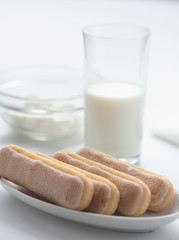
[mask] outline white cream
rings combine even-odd
[[[53,103],[55,104],[44,104],[42,107],[42,104],[29,103],[25,103],[23,107],[27,109],[31,110],[31,112],[21,112],[14,110],[6,110],[4,115],[5,121],[8,121],[12,127],[26,134],[31,136],[36,139],[46,140],[47,139],[59,138],[62,136],[68,135],[76,131],[81,126],[82,122],[82,111],[68,111],[76,107],[72,105]],[[41,112],[43,107],[47,113],[50,110],[58,109],[60,112],[42,114]],[[67,110],[64,113],[63,110]]]
[[[100,150],[110,154],[114,156],[122,158],[129,157],[134,157],[140,153],[140,149],[142,134],[142,120],[144,93],[142,88],[134,84],[122,82],[123,81],[102,81],[88,86],[85,93],[85,140],[86,146]]]

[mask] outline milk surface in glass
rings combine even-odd
[[[144,93],[142,88],[138,85],[126,82],[118,81],[102,81],[90,85],[86,88],[85,95],[85,142],[86,146],[97,149],[117,157],[121,158],[132,157],[136,156],[140,154],[140,149],[142,134],[142,123],[143,109]]]

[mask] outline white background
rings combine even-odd
[[[149,27],[152,31],[147,97],[145,113],[145,131],[142,150],[141,166],[164,175],[171,179],[175,187],[179,189],[179,149],[175,146],[153,137],[151,131],[153,127],[169,117],[179,114],[179,7],[179,1],[164,1],[106,0],[33,0],[29,1],[9,0],[0,0],[0,70],[20,65],[33,64],[38,63],[68,65],[82,67],[83,59],[83,50],[81,30],[83,26],[94,23],[121,22],[135,23]],[[13,198],[0,187],[0,230],[1,234],[0,239],[17,239],[21,240],[28,239],[76,239],[80,240],[85,239],[152,239],[177,240],[179,237],[179,220],[153,233],[141,234],[131,234],[106,231],[85,227],[49,216],[26,205]],[[16,136],[0,118],[0,147],[12,143],[28,148],[30,150],[37,150],[51,153],[61,148],[67,148],[71,150],[75,150],[84,143],[81,136],[75,136],[60,142],[48,143],[37,143],[33,141]]]

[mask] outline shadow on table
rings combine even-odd
[[[84,226],[77,224],[64,220],[51,216],[36,209],[27,205],[11,196],[3,190],[1,190],[0,199],[1,213],[1,218],[9,227],[11,230],[11,226],[21,231],[23,235],[28,235],[30,240],[31,236],[35,239],[39,239],[50,240],[56,239],[71,240],[69,239],[78,240],[82,240],[101,239],[105,240],[114,239],[126,239],[141,240],[145,239],[150,240],[157,239],[158,235],[162,239],[166,239],[175,240],[179,232],[174,228],[169,231],[169,227],[173,226],[167,226],[155,232],[147,233],[123,233],[111,231],[107,231]]]

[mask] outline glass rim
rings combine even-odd
[[[145,38],[147,38],[151,36],[151,32],[150,28],[147,27],[142,25],[131,23],[103,23],[101,24],[95,24],[87,25],[82,28],[82,32],[84,36],[101,39],[112,40],[139,40]],[[96,28],[101,28],[103,27],[120,27],[118,28],[124,27],[128,27],[138,30],[136,29],[143,31],[144,33],[136,37],[137,36],[130,37],[126,37],[108,36],[104,34],[98,33],[91,33],[93,32],[90,30],[94,30]]]

